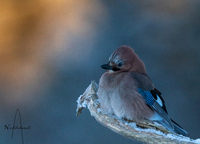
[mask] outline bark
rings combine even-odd
[[[158,144],[156,143],[163,144],[167,143],[176,144],[195,144],[200,143],[200,139],[194,140],[193,140],[188,137],[184,137],[184,136],[172,133],[162,126],[151,121],[146,120],[138,122],[130,121],[132,122],[119,119],[114,116],[109,115],[101,113],[100,105],[97,94],[98,86],[95,81],[92,81],[91,83],[82,95],[78,98],[77,103],[77,108],[76,113],[77,111],[77,116],[81,113],[83,109],[87,107],[89,109],[91,116],[93,116],[99,123],[117,133],[125,137],[145,143],[152,144]]]

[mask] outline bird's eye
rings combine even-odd
[[[121,62],[119,64],[118,62],[118,67],[120,67],[124,64]]]

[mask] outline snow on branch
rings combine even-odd
[[[160,143],[165,144],[165,143],[180,144],[200,144],[200,139],[194,140],[191,139],[187,137],[181,135],[175,134],[169,131],[162,126],[156,123],[146,120],[138,122],[132,121],[127,121],[119,119],[112,115],[108,115],[101,112],[100,105],[97,94],[98,86],[95,81],[92,81],[91,83],[82,95],[78,98],[77,103],[77,108],[76,113],[77,111],[77,116],[81,113],[83,109],[87,107],[89,109],[91,116],[92,116],[101,124],[119,134],[125,137],[145,143],[154,144]]]

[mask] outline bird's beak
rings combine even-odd
[[[113,68],[114,67],[107,65],[109,64],[103,64],[105,65],[101,65],[101,68],[108,70],[112,70]]]

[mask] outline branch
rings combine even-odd
[[[87,107],[89,109],[91,116],[92,116],[101,124],[115,132],[125,137],[145,143],[154,144],[159,143],[186,144],[200,144],[200,139],[194,140],[190,139],[189,137],[185,137],[181,135],[175,134],[169,131],[161,125],[154,123],[151,121],[146,120],[138,122],[121,120],[112,115],[108,115],[101,112],[100,105],[97,94],[98,86],[95,81],[92,81],[91,83],[85,91],[84,94],[79,97],[77,101],[77,108],[76,113],[77,111],[77,116],[81,113],[83,109]]]

